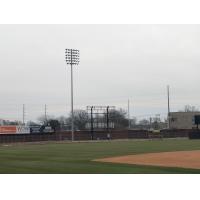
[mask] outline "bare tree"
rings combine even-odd
[[[127,114],[125,110],[121,109],[119,110],[111,110],[109,113],[110,122],[113,122],[115,124],[115,128],[123,128],[128,127],[128,123],[129,124],[127,117],[126,119]]]
[[[199,109],[194,106],[189,105],[185,105],[183,111],[184,112],[199,112]]]
[[[84,110],[74,110],[74,124],[76,129],[83,130],[86,128],[86,125],[88,121],[88,113]],[[71,124],[71,119],[72,121],[71,115],[71,113],[67,121]]]
[[[144,126],[148,126],[150,124],[149,120],[145,119],[141,119],[138,123],[138,125]]]
[[[137,122],[137,118],[136,117],[132,117],[134,118],[130,119],[130,125],[132,129],[135,125],[136,127]]]
[[[48,116],[42,115],[39,117],[38,117],[37,121],[38,119],[39,123],[43,124],[47,124],[49,121],[54,119],[54,117],[53,116],[49,116],[48,114]]]
[[[54,131],[55,132],[60,130],[60,124],[58,120],[54,119],[50,119],[49,122],[48,122],[51,127]]]
[[[56,119],[59,121],[59,122],[61,126],[66,125],[68,121],[67,117],[61,116]]]

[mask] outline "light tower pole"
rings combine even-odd
[[[79,50],[73,49],[66,49],[65,56],[67,65],[70,65],[71,67],[71,119],[72,117],[71,125],[72,141],[74,141],[74,117],[73,100],[73,65],[78,65],[79,63]]]
[[[23,115],[22,119],[23,117],[22,122],[24,126],[25,124],[25,104],[23,104]]]
[[[45,123],[47,123],[47,105],[45,103]]]
[[[167,90],[168,104],[168,127],[170,130],[170,98],[169,89],[169,85],[167,85]]]
[[[128,98],[128,128],[130,129],[131,128],[130,117],[130,102]]]

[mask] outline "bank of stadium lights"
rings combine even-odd
[[[74,139],[74,117],[73,100],[73,65],[78,65],[79,63],[79,56],[80,58],[79,50],[75,49],[66,49],[65,53],[65,57],[67,65],[70,65],[71,67],[71,111],[72,119],[71,126],[72,138],[72,142]]]
[[[66,55],[66,63],[70,65],[78,65],[79,63],[79,50],[73,49],[66,49],[66,53],[65,51]]]

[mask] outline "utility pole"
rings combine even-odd
[[[25,104],[23,104],[23,117],[22,122],[24,126],[25,124]]]
[[[167,86],[167,90],[168,104],[168,127],[170,130],[170,98],[169,89],[169,85]]]
[[[78,65],[79,63],[79,50],[73,49],[66,49],[66,53],[65,51],[66,57],[65,56],[67,65],[70,65],[71,67],[71,114],[72,120],[71,125],[72,141],[74,141],[74,116],[73,99],[73,65]]]
[[[91,108],[91,135],[92,139],[91,137],[92,141],[94,138],[94,132],[93,119],[93,105]]]
[[[128,128],[130,129],[131,126],[130,121],[130,102],[128,98]]]
[[[152,127],[152,118],[150,116],[150,131]]]
[[[107,106],[106,111],[106,117],[107,129],[107,133],[109,133],[109,106]]]
[[[47,124],[47,105],[45,103],[45,121]]]

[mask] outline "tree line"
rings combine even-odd
[[[44,125],[44,126],[48,125],[52,127],[54,130],[61,129],[66,129],[70,130],[71,128],[71,124],[72,118],[71,114],[67,117],[63,116],[57,117],[49,116],[42,116],[38,117],[37,121],[28,121],[25,125],[32,126],[39,126]],[[166,128],[167,126],[167,119],[165,119],[161,120],[159,115],[154,116],[147,119],[146,118],[138,120],[134,117],[130,119],[130,128],[141,129],[150,129],[148,128],[159,129]],[[129,126],[129,120],[127,117],[127,113],[124,109],[120,109],[118,110],[110,110],[109,113],[109,122],[114,124],[114,128],[119,129],[128,128]],[[84,130],[88,129],[88,123],[89,125],[91,121],[90,117],[90,114],[88,113],[84,110],[79,109],[74,111],[74,122],[75,130]],[[200,110],[194,106],[186,105],[185,105],[183,109],[178,112],[197,112]],[[105,123],[106,125],[106,114],[102,114],[104,115],[94,115],[94,122],[99,123]],[[1,120],[1,125],[23,125],[22,121],[17,121]]]

